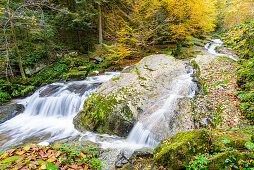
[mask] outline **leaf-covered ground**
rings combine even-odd
[[[197,123],[196,126],[207,127],[223,128],[230,127],[228,128],[239,127],[241,124],[243,119],[242,118],[239,106],[240,102],[236,95],[236,92],[238,87],[236,81],[237,76],[236,74],[236,70],[239,66],[239,64],[232,60],[225,57],[211,57],[210,61],[198,63],[201,71],[200,81],[202,85],[202,92],[198,95],[194,105],[195,111],[194,111],[198,116],[196,120]]]
[[[69,145],[61,145],[60,147],[48,146],[40,146],[33,144],[24,147],[20,147],[13,149],[11,149],[0,156],[0,169],[6,169],[6,170],[10,169],[14,170],[15,169],[19,169],[23,170],[30,169],[53,170],[59,169],[64,170],[85,169],[83,170],[92,169],[101,169],[101,162],[96,158],[97,152],[94,147],[88,147]]]

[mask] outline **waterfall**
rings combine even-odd
[[[128,136],[127,141],[131,143],[140,144],[145,146],[154,147],[158,144],[161,139],[169,136],[168,131],[172,131],[174,130],[169,128],[169,122],[175,115],[175,110],[177,107],[178,99],[186,97],[193,98],[197,89],[197,84],[192,81],[192,77],[193,71],[192,67],[188,66],[186,68],[186,73],[175,78],[171,83],[171,87],[167,96],[166,99],[163,99],[159,102],[163,102],[162,106],[157,110],[149,116],[145,118],[138,121]],[[159,140],[156,140],[156,134],[161,136]]]
[[[120,73],[105,73],[104,75],[89,77],[85,80],[81,81],[74,81],[66,83],[54,83],[40,88],[31,96],[19,101],[18,103],[25,105],[25,109],[23,113],[7,121],[0,125],[0,146],[4,148],[10,145],[22,145],[33,142],[35,143],[46,142],[52,142],[56,140],[62,139],[67,137],[76,136],[80,134],[74,127],[72,121],[73,118],[82,107],[83,102],[88,96],[88,95],[98,87],[98,85],[112,78],[116,74]]]

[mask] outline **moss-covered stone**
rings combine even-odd
[[[237,160],[245,160],[247,158],[245,154],[235,150],[236,151],[231,151],[219,153],[215,155],[210,158],[210,163],[208,165],[208,169],[223,169],[228,166],[227,163],[226,159],[228,159],[234,163],[237,164]],[[235,160],[231,159],[234,158]]]
[[[203,153],[207,152],[209,147],[210,147],[210,138],[209,131],[204,129],[200,129],[198,130],[194,130],[185,132],[181,132],[177,134],[170,138],[168,138],[162,141],[160,145],[155,148],[154,154],[154,158],[156,162],[168,168],[169,169],[179,169],[184,168],[186,164],[190,161],[192,157],[198,153]]]
[[[86,72],[88,71],[73,71],[66,74],[66,79],[69,80],[82,80],[86,78],[88,73]]]
[[[198,129],[185,132],[181,132],[177,134],[170,138],[165,139],[155,148],[154,153],[154,158],[157,163],[164,166],[168,169],[181,169],[185,167],[197,154],[202,154],[207,153],[211,155],[209,167],[212,167],[209,169],[221,169],[225,167],[225,160],[232,156],[237,160],[243,159],[243,161],[247,157],[245,152],[248,151],[245,145],[246,142],[250,142],[250,132],[239,129],[221,130],[213,130]]]
[[[246,131],[239,129],[222,130],[222,129],[220,130],[214,130],[212,131],[213,137],[212,141],[214,149],[214,151],[219,152],[224,151],[226,147],[227,148],[242,149],[246,149],[245,144],[246,142],[250,141],[250,139],[247,131]]]
[[[96,94],[92,94],[91,96],[84,101],[83,110],[80,111],[74,119],[75,128],[81,131],[87,130],[95,131],[95,132],[111,134],[116,134],[122,136],[126,136],[133,126],[134,122],[131,111],[128,105],[122,99],[117,99],[115,95]]]

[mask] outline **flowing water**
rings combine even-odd
[[[70,137],[78,137],[79,140],[86,140],[98,143],[104,148],[130,148],[135,149],[145,147],[155,147],[162,138],[170,136],[176,133],[173,129],[169,127],[169,121],[174,118],[179,99],[186,98],[193,98],[197,89],[197,85],[193,82],[192,78],[193,71],[191,67],[187,66],[185,72],[172,80],[170,89],[168,89],[168,93],[158,99],[157,104],[159,103],[158,109],[152,113],[149,113],[149,107],[143,117],[137,122],[127,138],[125,139],[115,136],[101,135],[90,132],[81,133],[75,130],[72,121],[77,112],[81,109],[83,101],[87,98],[90,93],[96,89],[98,85],[110,79],[115,75],[120,73],[105,73],[104,75],[89,77],[85,80],[81,81],[74,81],[66,83],[62,83],[60,82],[47,85],[39,89],[31,96],[17,102],[24,105],[25,109],[23,113],[1,124],[0,125],[0,146],[4,148],[10,145],[22,145],[33,142],[36,143],[50,143],[54,141]],[[205,47],[209,53],[218,56],[226,56],[235,60],[237,60],[237,58],[230,55],[222,54],[216,52],[216,47],[222,46],[222,41],[218,39],[214,39],[205,45]]]
[[[160,108],[149,116],[143,119],[136,123],[136,124],[128,136],[127,141],[134,143],[142,144],[147,146],[154,147],[160,142],[160,140],[166,137],[172,136],[172,134],[175,134],[174,129],[169,129],[169,121],[175,116],[175,112],[177,108],[178,102],[180,98],[186,98],[184,97],[193,98],[197,89],[197,84],[193,82],[193,78],[192,76],[193,72],[192,67],[188,66],[187,67],[186,73],[175,78],[171,83],[171,87],[167,95],[163,97],[165,99],[158,101],[163,103]]]
[[[24,105],[25,109],[23,113],[1,124],[0,125],[0,147],[4,148],[10,145],[21,145],[33,142],[36,143],[46,144],[61,139],[68,137],[81,135],[74,127],[72,121],[77,112],[81,109],[83,101],[88,97],[88,95],[98,87],[98,85],[110,79],[115,75],[120,73],[106,73],[103,75],[90,77],[83,81],[76,81],[65,83],[54,83],[43,87],[39,89],[31,96],[17,102]]]
[[[238,58],[234,56],[227,54],[222,54],[217,52],[216,49],[217,47],[221,47],[223,45],[223,41],[220,39],[213,39],[205,45],[205,49],[211,54],[218,56],[224,56],[232,59],[236,61],[238,60]]]

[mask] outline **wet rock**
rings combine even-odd
[[[42,91],[40,92],[39,96],[42,97],[46,97],[50,96],[56,92],[57,92],[57,91],[60,86],[58,85],[50,85]]]
[[[121,155],[121,150],[117,149],[106,149],[108,150],[101,151],[98,159],[102,162],[102,170],[114,170],[116,165],[116,163],[119,159],[119,155]]]
[[[10,105],[0,106],[0,124],[10,119],[23,112],[24,110],[24,106],[20,104],[8,104]]]
[[[121,168],[126,164],[129,162],[125,156],[123,155],[120,156],[122,157],[119,157],[115,164],[116,169],[117,168]]]
[[[95,91],[95,95],[85,100],[83,110],[77,114],[73,121],[76,129],[80,130],[80,131],[88,129],[94,131],[104,133],[115,134],[121,136],[126,136],[133,126],[136,121],[142,118],[145,113],[147,117],[157,109],[162,106],[163,102],[159,102],[157,101],[170,92],[171,84],[172,80],[179,75],[186,74],[185,65],[182,61],[176,59],[170,56],[162,54],[163,55],[154,55],[146,57],[139,62],[130,73],[121,73],[121,75],[105,83]],[[100,105],[100,107],[96,106]]]
[[[134,153],[133,153],[131,158],[132,160],[140,158],[153,158],[153,153],[154,149],[152,148],[143,148],[141,149],[135,150]]]
[[[87,77],[88,73],[87,71],[77,71],[73,72],[69,72],[66,76],[66,80],[83,80]]]
[[[70,90],[68,91],[73,92],[77,94],[80,94],[81,97],[87,90],[91,89],[91,85],[85,84],[71,84],[73,85],[68,86],[67,90]]]

